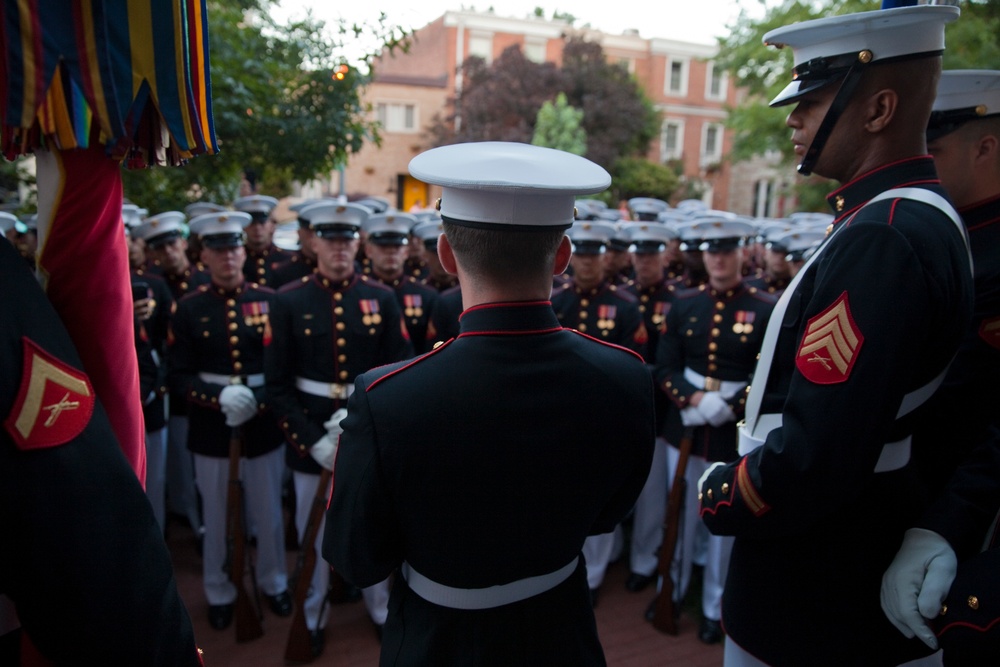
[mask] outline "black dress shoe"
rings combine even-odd
[[[323,629],[309,630],[310,638],[310,647],[313,657],[318,657],[322,654],[325,644],[325,637]]]
[[[723,633],[720,621],[703,618],[700,625],[699,630],[698,637],[700,641],[706,644],[715,644],[721,642],[723,637]]]
[[[223,605],[209,605],[208,616],[211,627],[217,630],[224,630],[231,624],[233,616],[234,604],[225,604]]]
[[[289,592],[286,590],[273,596],[265,594],[265,597],[272,612],[278,616],[283,617],[287,617],[291,615],[293,610],[292,600]]]
[[[640,592],[656,581],[657,574],[644,575],[633,572],[628,577],[625,584],[626,589],[631,592]]]

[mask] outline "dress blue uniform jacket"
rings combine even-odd
[[[247,375],[263,375],[264,347],[271,342],[270,311],[275,294],[271,289],[245,282],[242,286],[228,292],[212,284],[202,286],[180,300],[171,325],[173,340],[169,349],[169,380],[173,392],[187,401],[189,418],[188,447],[194,453],[219,458],[228,458],[231,430],[217,400],[225,385],[201,380],[200,373],[243,378],[245,385]],[[271,452],[282,445],[283,438],[265,398],[265,387],[261,384],[251,388],[258,403],[257,415],[242,425],[244,453],[249,459]]]
[[[647,477],[654,444],[653,386],[648,369],[636,354],[561,327],[548,301],[479,305],[463,312],[459,337],[414,360],[374,370],[359,377],[349,404],[334,470],[334,486],[323,544],[324,557],[347,579],[362,587],[382,581],[404,562],[438,583],[458,588],[483,588],[552,572],[579,557],[586,536],[610,532],[631,509]],[[382,665],[604,665],[582,562],[566,581],[545,593],[503,607],[473,611],[444,608],[421,599],[397,576],[382,641]]]
[[[0,592],[15,602],[22,627],[44,656],[58,665],[158,665],[176,667],[200,665],[190,618],[178,593],[169,553],[144,491],[121,450],[101,403],[79,392],[84,370],[68,333],[28,268],[11,245],[0,239],[0,396],[0,530],[6,547],[0,551]],[[33,382],[44,390],[41,395],[22,394]],[[13,656],[0,653],[0,663],[11,664]],[[51,439],[47,432],[57,429],[62,436]],[[57,412],[52,406],[60,404],[66,408]]]
[[[713,534],[736,535],[723,603],[723,624],[732,640],[770,665],[899,664],[909,657],[906,650],[927,651],[920,640],[906,640],[886,619],[880,607],[881,577],[898,549],[905,529],[913,525],[927,503],[914,462],[891,472],[874,472],[884,443],[898,442],[912,432],[911,419],[895,419],[904,395],[927,384],[947,367],[969,325],[973,296],[972,277],[961,230],[939,209],[910,200],[891,198],[861,209],[875,195],[895,186],[924,187],[943,195],[930,157],[920,157],[881,167],[845,185],[830,195],[838,230],[788,298],[761,412],[783,414],[782,427],[771,431],[763,445],[736,462],[717,468],[704,483],[701,516]],[[821,349],[810,349],[802,343],[806,333]],[[835,347],[840,360],[830,361]]]
[[[337,409],[346,406],[346,401],[302,392],[296,386],[296,376],[324,383],[351,384],[358,375],[372,368],[411,357],[413,348],[406,335],[399,308],[393,291],[380,283],[355,274],[346,280],[335,282],[316,273],[281,288],[276,296],[271,317],[273,341],[265,350],[265,370],[268,400],[272,405],[289,447],[287,461],[292,470],[319,475],[321,468],[309,454],[309,450],[326,432],[324,424]]]
[[[705,387],[694,385],[684,377],[684,368],[690,368],[702,376],[730,382],[748,383],[775,301],[773,297],[741,282],[736,288],[722,292],[704,285],[699,288],[682,292],[677,296],[667,316],[663,331],[658,340],[654,378],[662,393],[670,399],[674,409],[668,410],[663,434],[668,443],[678,447],[684,431],[680,410],[687,407],[691,396]],[[692,454],[710,461],[731,461],[736,458],[737,432],[735,420],[716,427],[710,425],[695,427],[692,434]],[[739,391],[726,401],[738,421],[744,416],[746,392]]]

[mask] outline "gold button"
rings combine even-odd
[[[715,351],[716,351],[718,347],[717,343],[713,342],[711,342],[708,347],[709,350],[714,352]]]
[[[711,331],[711,336],[716,337],[720,336],[720,329],[714,327]]]
[[[722,484],[721,488],[721,492],[724,494],[728,494],[729,490],[729,485],[727,482]]]
[[[582,332],[586,332],[587,328],[586,324],[585,323],[581,323],[579,326],[578,330]]]
[[[720,314],[715,314],[713,317],[713,322],[717,323],[721,323],[724,317]]]
[[[307,328],[303,331],[304,335],[309,336],[311,335],[311,329]]]
[[[343,370],[338,373],[338,377],[342,380],[346,380],[347,379],[349,375],[348,371],[344,370]]]
[[[238,349],[234,349],[231,351],[231,355],[234,359],[239,357],[240,355],[240,350]]]
[[[946,615],[948,609],[947,605],[943,605],[940,610],[939,615],[942,616]]]
[[[186,282],[181,282],[180,285],[180,287],[182,291],[186,291],[188,288],[188,283]]]
[[[342,347],[346,346],[347,341],[343,338],[338,338],[337,341],[337,346]]]
[[[334,314],[338,315],[338,316],[343,314],[344,310],[342,306],[338,306],[334,308]]]
[[[229,330],[231,331],[235,331],[237,330],[239,325],[235,322],[231,322],[228,326]]]
[[[333,296],[336,301],[340,301],[343,299],[343,295],[340,293],[338,292],[333,295]]]
[[[706,493],[709,500],[712,500],[713,496],[713,491],[710,487],[710,489],[708,489]]]
[[[231,308],[235,306],[237,302],[233,299],[229,299],[226,301],[226,305]]]
[[[585,298],[582,298],[580,302],[581,307],[585,307],[584,308],[589,306],[589,300]]]
[[[210,332],[208,331],[203,331],[203,337],[207,338],[210,336]]]
[[[845,206],[845,199],[841,196],[837,196],[835,199],[835,207],[838,212],[842,212]]]
[[[242,369],[242,363],[238,361],[234,361],[233,366],[234,370],[239,371]]]
[[[699,492],[698,495],[698,500],[700,503],[703,499],[703,493]]]
[[[719,301],[720,302],[716,302],[715,307],[718,310],[722,310],[725,308],[725,304],[723,302]]]
[[[345,363],[347,358],[346,355],[340,354],[342,355],[338,355],[338,362],[340,363]]]
[[[578,319],[582,321],[587,319],[588,315],[587,311],[584,310],[579,312]]]
[[[707,357],[709,361],[713,361],[716,359],[716,355],[712,353],[708,353]]]
[[[343,322],[337,322],[335,326],[336,330],[339,331],[344,331],[346,328],[346,324]]]
[[[433,349],[437,349],[439,347],[444,344],[444,341],[438,341],[434,343],[433,348]]]
[[[709,363],[708,366],[708,370],[711,372],[717,370],[717,365],[713,363]]]
[[[978,610],[979,606],[979,602],[977,596],[969,596],[967,601],[970,608],[974,610]]]
[[[230,319],[234,319],[238,316],[235,310],[230,310],[227,314]]]
[[[239,337],[234,335],[232,336],[231,336],[229,340],[232,345],[236,345],[239,341]]]
[[[265,259],[263,258],[259,258],[258,257],[257,262],[259,266],[263,266],[265,263]]]

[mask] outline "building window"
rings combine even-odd
[[[713,61],[708,64],[708,70],[706,80],[706,99],[724,101],[726,97],[728,85],[728,73],[722,68],[716,66]]]
[[[378,122],[386,132],[407,133],[417,133],[417,111],[414,104],[391,103],[378,103],[376,108]]]
[[[525,42],[524,47],[524,55],[527,60],[537,63],[544,63],[546,58],[546,44],[545,40],[527,38]]]
[[[492,64],[493,50],[493,37],[491,33],[470,33],[469,40],[469,51],[468,55],[482,58],[488,64]]]
[[[688,60],[682,59],[670,58],[667,62],[666,78],[665,85],[665,93],[669,95],[683,96],[687,95],[688,80]]]
[[[684,126],[682,121],[672,120],[668,120],[663,123],[661,130],[661,142],[660,153],[662,162],[666,162],[672,160],[681,159],[683,152],[683,134]]]
[[[720,162],[722,155],[723,126],[719,124],[707,123],[703,129],[701,160],[702,166]]]

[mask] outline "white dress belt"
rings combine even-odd
[[[745,422],[739,425],[738,453],[742,456],[762,445],[770,431],[781,426],[782,418],[780,413],[760,414],[760,407],[773,359],[773,354],[788,302],[806,270],[828,245],[829,239],[846,226],[842,223],[812,255],[785,290],[772,312],[762,345],[760,356],[747,397]],[[868,202],[865,206],[881,200],[893,198],[905,198],[915,200],[937,208],[948,216],[961,233],[971,263],[971,253],[963,223],[955,210],[947,200],[933,192],[918,188],[896,188],[885,191]],[[902,440],[884,445],[874,471],[885,472],[901,468],[909,462],[912,439],[908,436]],[[922,404],[933,394],[943,381],[950,365],[950,361],[935,378],[925,385],[904,396],[897,414],[897,419],[911,412]]]
[[[747,381],[737,381],[715,380],[721,385],[717,391],[726,399],[730,399],[747,386]],[[706,377],[688,367],[684,368],[684,378],[693,385],[707,391],[706,386]]]
[[[345,400],[354,393],[354,387],[353,383],[332,383],[316,381],[301,377],[296,377],[295,382],[296,388],[305,393],[321,397],[334,399]]]
[[[402,563],[401,572],[411,589],[422,598],[434,604],[454,609],[473,610],[488,609],[498,607],[528,599],[552,589],[567,579],[577,567],[579,560],[578,556],[554,572],[522,579],[505,584],[473,589],[456,588],[438,583],[426,577],[415,570],[406,562]]]
[[[249,387],[254,388],[264,387],[265,382],[265,377],[263,373],[252,374],[244,376],[236,375],[227,375],[203,372],[197,375],[202,381],[222,385],[229,385],[244,384]]]

